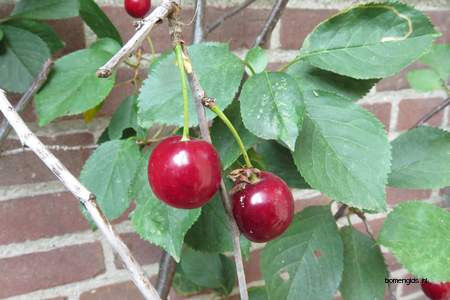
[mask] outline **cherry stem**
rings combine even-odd
[[[213,111],[224,123],[228,128],[232,134],[240,148],[242,154],[244,158],[245,162],[247,168],[253,168],[252,164],[249,157],[245,147],[239,134],[231,122],[228,118],[216,104],[215,104],[210,107],[209,107],[211,111]]]
[[[188,114],[189,114],[188,104],[189,98],[188,100],[187,84],[187,80],[186,76],[184,63],[183,52],[182,47],[180,43],[178,43],[175,48],[175,51],[178,68],[179,68],[182,87],[182,92],[184,107],[184,124],[182,137],[181,141],[186,141],[190,140],[189,135],[189,118]]]
[[[244,65],[245,66],[250,70],[252,76],[257,74],[256,73],[256,72],[252,65],[247,61],[245,60],[241,60],[241,61]]]

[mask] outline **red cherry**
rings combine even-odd
[[[198,208],[206,203],[212,198],[219,188],[221,177],[221,170],[219,157],[215,149],[210,143],[200,140],[181,141],[181,136],[172,136],[165,139],[158,144],[153,151],[150,157],[148,167],[148,179],[153,191],[158,198],[169,205],[174,207],[186,209]]]
[[[256,242],[266,242],[275,238],[282,234],[288,227],[292,220],[294,209],[294,202],[292,194],[286,183],[281,179],[275,175],[269,172],[261,172],[259,176],[259,181],[255,183],[245,184],[232,194],[233,208],[233,213],[240,230],[249,240]]]
[[[446,300],[450,299],[450,282],[442,283],[422,282],[421,287],[423,291],[430,299],[435,300]]]
[[[149,11],[151,7],[151,1],[149,0],[125,0],[125,8],[128,14],[131,16],[135,18],[143,18]]]

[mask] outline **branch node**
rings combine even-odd
[[[201,100],[203,106],[209,109],[212,109],[216,104],[216,99],[211,97],[209,97],[205,95]]]

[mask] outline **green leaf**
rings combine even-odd
[[[217,195],[202,208],[202,212],[200,216],[193,226],[188,231],[185,238],[185,243],[195,250],[214,253],[224,253],[233,251],[233,242],[229,225],[229,222],[226,213],[218,195]],[[245,258],[249,256],[251,243],[241,235],[241,250]]]
[[[5,23],[8,25],[26,30],[31,32],[35,34],[41,38],[45,42],[52,53],[54,53],[58,50],[64,47],[64,43],[62,41],[54,31],[48,24],[42,22],[26,19],[13,19]]]
[[[437,90],[441,90],[444,88],[442,80],[439,76],[434,70],[430,69],[421,69],[417,70],[411,71],[406,74],[406,77],[411,87],[416,90],[421,92],[425,92]]]
[[[149,77],[144,83],[138,100],[140,125],[145,128],[149,128],[156,123],[170,125],[183,126],[183,102],[181,94],[181,84],[179,72],[175,62],[174,54],[170,51],[165,53],[160,57],[150,66]],[[244,69],[243,65],[239,59],[232,53],[231,53],[227,44],[208,43],[194,45],[189,47],[189,51],[192,61],[193,67],[203,87],[208,95],[215,98],[220,108],[225,109],[232,101],[239,87]],[[190,89],[189,90],[189,122],[190,126],[195,126],[198,124],[196,112]],[[216,116],[208,110],[207,114],[208,120]]]
[[[2,25],[0,29],[4,32],[4,37],[2,41],[2,50],[0,53],[0,87],[8,91],[20,93],[24,92],[28,89],[35,77],[40,71],[44,63],[50,56],[50,52],[44,41],[38,36],[28,31],[15,27]]]
[[[45,20],[54,19],[61,19],[78,16],[79,6],[79,0],[67,0],[63,1],[59,0],[20,0],[16,5],[11,15],[17,17],[35,19],[41,19]]]
[[[297,142],[294,154],[294,160],[300,172],[310,186],[321,191],[331,198],[357,208],[383,211],[387,208],[385,193],[385,187],[390,169],[390,147],[387,136],[380,121],[370,113],[359,106],[343,99],[336,95],[320,91],[313,94],[305,94],[305,100],[307,113],[301,134]]]
[[[99,38],[111,38],[118,42],[122,46],[122,39],[119,33],[116,28],[110,20],[98,5],[92,0],[79,0],[80,4],[79,13],[81,17],[90,28],[97,36]]]
[[[122,137],[124,129],[133,128],[137,133],[140,129],[137,123],[137,96],[133,95],[126,98],[120,105],[114,113],[111,119],[110,123],[108,127],[108,134],[111,139],[119,139]]]
[[[392,75],[413,62],[430,49],[434,40],[438,35],[429,19],[422,13],[404,4],[396,2],[388,2],[384,3],[372,3],[359,5],[343,11],[318,25],[313,32],[308,35],[300,52],[300,57],[319,68],[350,77],[364,79],[386,77]]]
[[[194,209],[186,210],[174,208],[167,205],[156,198],[151,189],[148,182],[147,175],[148,158],[151,152],[147,152],[143,157],[141,161],[129,191],[130,197],[137,200],[137,206],[131,216],[132,222],[134,228],[141,238],[161,247],[166,251],[179,263],[185,234],[198,218],[202,209]]]
[[[392,153],[393,157],[392,164],[392,172],[389,177],[389,185],[395,187],[416,189],[439,188],[445,187],[450,185],[450,133],[437,128],[427,127],[420,127],[404,133],[397,138],[392,143]]]
[[[292,154],[289,150],[278,143],[274,141],[262,141],[256,145],[256,149],[257,153],[261,155],[263,159],[266,170],[271,172],[282,178],[290,187],[295,188],[302,188],[300,189],[310,188],[295,166],[292,156]]]
[[[414,275],[421,278],[426,278],[433,282],[450,281],[450,213],[444,209],[440,208],[428,203],[412,201],[400,204],[388,216],[380,233],[379,242],[390,250],[399,262]]]
[[[62,116],[73,115],[81,113],[95,107],[100,103],[108,96],[114,85],[115,81],[115,75],[107,79],[98,78],[95,71],[106,62],[111,56],[111,54],[99,49],[84,49],[70,54],[61,58],[55,62],[54,68],[47,83],[36,96],[36,111],[39,117],[39,125],[43,126],[55,119]]]
[[[430,52],[421,57],[420,61],[423,63],[428,65],[434,69],[438,73],[442,80],[447,81],[450,74],[450,44],[435,44]]]
[[[0,27],[0,42],[1,42],[4,36],[4,34],[2,30],[1,29]]]
[[[249,300],[268,300],[267,292],[265,287],[252,287],[248,289],[248,292]]]
[[[241,113],[244,124],[246,128],[257,136],[264,139],[272,139],[284,142],[292,151],[303,121],[304,105],[301,93],[295,80],[289,75],[282,73],[272,73],[264,72],[253,76],[245,82],[240,96],[241,106]]]
[[[290,66],[286,71],[286,73],[294,77],[297,81],[302,92],[311,92],[315,90],[321,90],[331,92],[339,95],[352,101],[355,101],[360,99],[367,94],[378,80],[361,80],[336,74],[328,71],[322,70],[313,66],[307,62],[301,61]]]
[[[100,145],[86,162],[81,172],[80,181],[91,191],[96,195],[99,206],[108,219],[112,220],[121,216],[129,206],[130,202],[128,195],[128,189],[137,170],[141,156],[137,144],[131,140],[115,140],[117,141],[106,142]]]
[[[183,272],[179,264],[177,266],[176,272],[173,279],[173,287],[178,295],[185,296],[189,296],[202,292],[202,291],[208,289],[203,287],[202,287],[192,282],[188,276]]]
[[[344,269],[342,281],[340,285],[340,289],[343,299],[348,300],[363,300],[384,299],[384,294],[386,285],[384,279],[388,277],[387,269],[383,256],[379,247],[374,240],[356,230],[351,227],[344,227],[340,232],[344,247]]]
[[[119,43],[115,40],[110,38],[103,38],[94,42],[90,47],[92,49],[96,50],[100,50],[108,53],[112,56],[115,54],[119,51],[121,47]]]
[[[224,123],[218,118],[214,120],[211,130],[211,137],[214,145],[220,156],[223,169],[228,169],[241,155],[240,149],[231,133]],[[239,102],[235,101],[224,112],[238,132],[247,150],[250,148],[257,142],[258,138],[246,129],[241,118]]]
[[[200,252],[186,247],[183,251],[181,261],[179,265],[184,275],[194,284],[205,288],[212,288],[219,292],[222,295],[227,295],[232,291],[235,281],[235,272],[234,263],[227,257],[221,254],[212,254]]]
[[[343,269],[343,245],[335,221],[328,206],[313,206],[305,209],[295,216],[288,230],[280,237],[273,241],[269,242],[263,250],[260,260],[260,267],[265,281],[269,300],[270,299],[302,300],[300,299],[315,300],[331,299],[335,293],[341,280]]]
[[[262,48],[258,46],[258,47],[253,48],[248,51],[245,58],[245,61],[252,66],[253,70],[257,73],[259,73],[263,72],[266,68],[268,64],[268,57],[266,51]],[[252,75],[253,75],[249,68],[246,68],[246,70],[247,74]]]

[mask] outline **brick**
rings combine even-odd
[[[251,48],[262,27],[270,12],[269,10],[263,9],[257,9],[247,8],[232,18],[227,20],[218,28],[210,34],[208,36],[208,40],[213,41],[229,42],[231,49],[247,48]],[[233,8],[220,9],[222,8],[208,8],[206,18],[205,24],[211,24],[226,12],[230,11]]]
[[[435,10],[437,11],[429,11],[424,14],[428,15],[438,31],[442,33],[442,36],[437,39],[438,44],[439,43],[449,43],[450,41],[450,11],[448,10],[439,11]]]
[[[0,276],[0,298],[4,298],[27,293],[37,290],[50,288],[91,278],[105,272],[104,259],[100,243],[90,243],[86,244],[61,248],[45,252],[34,253],[10,258],[0,259],[0,270],[7,270],[7,275]]]
[[[295,208],[295,212],[297,212],[301,211],[307,207],[312,206],[322,205],[326,205],[330,203],[330,199],[323,195],[321,195],[316,197],[308,199],[295,199],[295,204],[294,202]]]
[[[121,235],[121,237],[132,253],[137,260],[139,264],[144,265],[155,263],[158,263],[162,253],[160,248],[151,244],[146,241],[141,239],[137,234],[133,233],[127,233]],[[118,269],[124,269],[122,262],[116,254],[115,259],[115,263]]]
[[[376,86],[377,91],[383,91],[398,90],[410,88],[410,86],[406,78],[406,74],[411,71],[417,69],[426,67],[424,65],[419,62],[416,62],[408,66],[400,71],[396,74],[392,76],[383,79],[378,82]]]
[[[372,113],[382,122],[385,127],[386,130],[389,131],[390,122],[391,114],[391,107],[392,107],[391,103],[377,103],[375,104],[364,104],[363,107]]]
[[[126,282],[124,283],[120,283],[106,286],[94,289],[81,294],[80,300],[121,300],[125,299],[130,300],[143,300],[143,297],[139,291],[132,282]]]
[[[3,186],[19,184],[43,182],[55,180],[55,176],[51,172],[37,156],[30,151],[20,153],[1,158],[3,159],[0,165],[0,186]],[[87,149],[76,151],[52,151],[59,160],[76,176],[78,176],[84,163],[89,157],[92,150]],[[92,143],[92,139],[90,137],[84,136],[82,141]],[[65,137],[61,137],[54,141],[59,142],[61,138],[64,142]],[[15,170],[12,173],[11,170]]]
[[[259,265],[260,265],[259,261],[260,257],[260,250],[257,250],[252,252],[249,260],[248,261],[244,261],[244,269],[246,276],[246,281],[249,282],[257,281],[262,279],[262,275],[260,271]]]
[[[269,63],[267,67],[268,70],[271,71],[276,71],[286,64],[288,62],[278,62],[274,63]]]
[[[82,293],[79,299],[82,300],[139,300],[143,300],[143,297],[139,291],[132,282],[122,282],[101,287]],[[172,289],[167,299],[176,300],[186,299],[185,298],[177,295]],[[156,280],[156,277],[153,277],[150,281],[154,284]]]
[[[389,205],[394,206],[399,203],[402,202],[409,200],[423,200],[428,199],[431,195],[431,190],[423,190],[403,189],[391,187],[386,188],[387,196],[387,201]]]
[[[420,119],[427,113],[444,100],[437,98],[427,98],[425,99],[406,99],[401,101],[399,105],[399,114],[397,124],[397,130],[400,131],[407,130],[414,126],[416,122]],[[428,121],[427,124],[434,126],[440,126],[442,122],[443,118],[443,112],[440,112]]]
[[[60,135],[56,135],[49,137],[48,136],[40,137],[38,138],[46,145],[59,145],[70,146],[85,145],[89,145],[94,143],[94,138],[92,134],[85,132],[87,133],[64,134]],[[8,138],[2,146],[1,150],[9,150],[21,148],[22,146],[19,140],[12,138]]]
[[[80,212],[78,200],[70,193],[58,193],[53,194],[0,202],[0,232],[0,245],[4,244],[24,242],[24,241],[41,239],[89,229],[88,224]]]
[[[287,9],[284,13],[281,20],[281,34],[280,38],[281,42],[281,47],[285,49],[300,49],[304,40],[307,36],[319,23],[337,12],[336,10],[321,10],[299,9]]]
[[[48,23],[62,40],[65,44],[64,48],[57,53],[58,56],[66,55],[67,54],[86,47],[84,32],[84,23],[80,17],[74,17],[66,19],[62,20],[56,20],[48,21]]]

